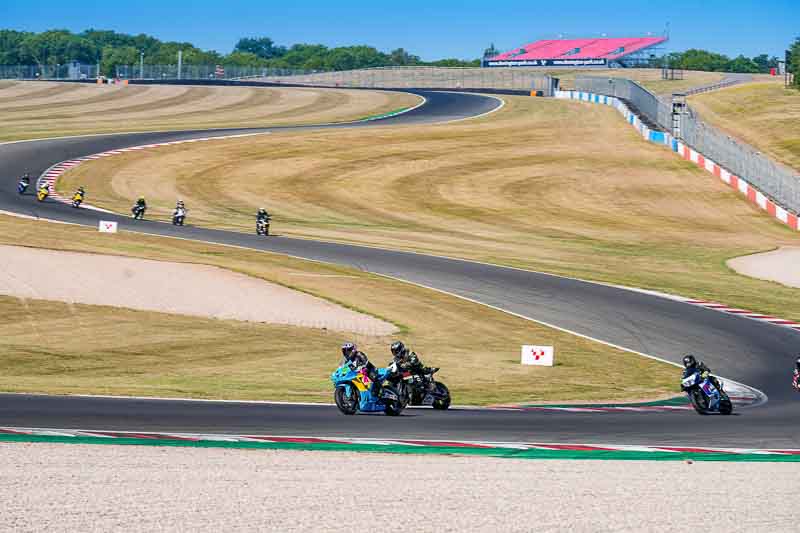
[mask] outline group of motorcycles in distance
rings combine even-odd
[[[260,209],[257,216],[256,227],[256,234],[260,236],[269,236],[270,224],[271,218],[264,209]],[[178,226],[184,226],[187,215],[187,209],[182,201],[178,201],[172,215],[172,224]],[[142,220],[147,210],[147,206],[144,198],[140,198],[131,209],[132,217],[136,220]],[[71,207],[78,209],[84,201],[86,195],[84,187],[80,187],[73,195],[71,199]],[[36,192],[37,201],[44,202],[50,195],[50,185],[43,181],[39,186]],[[29,174],[25,174],[19,181],[17,187],[19,195],[24,195],[30,186],[31,183]]]
[[[187,210],[183,202],[184,201],[178,201],[173,211],[171,220],[173,225],[179,226],[183,226],[185,222],[187,214]],[[131,209],[132,217],[136,220],[143,220],[147,207],[144,198],[139,198]]]
[[[36,193],[37,201],[44,202],[50,195],[50,186],[48,183],[42,182],[38,188]],[[80,187],[74,194],[71,199],[71,206],[78,209],[83,202],[85,197],[85,191],[83,187]],[[30,186],[30,176],[26,173],[18,183],[17,189],[20,195],[24,195]]]

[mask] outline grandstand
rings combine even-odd
[[[667,36],[655,37],[605,38],[540,40],[497,56],[485,58],[484,67],[512,67],[516,66],[535,67],[605,67],[621,67],[638,66],[650,59],[656,47],[667,41]]]

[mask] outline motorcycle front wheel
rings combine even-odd
[[[691,391],[690,396],[691,402],[694,408],[699,414],[704,415],[710,414],[709,413],[707,405],[707,401],[704,397],[702,393],[699,389],[696,388]]]
[[[399,416],[403,409],[402,405],[399,401],[393,400],[388,400],[385,406],[384,411],[387,416]]]
[[[723,394],[723,395],[720,401],[719,410],[720,414],[724,415],[728,415],[732,414],[733,410],[733,406],[731,401],[727,394]]]
[[[444,410],[448,409],[451,404],[451,397],[448,388],[444,384],[440,382],[436,382],[437,393],[443,396],[434,400],[432,404],[432,408],[439,410]]]
[[[355,388],[351,387],[349,397],[345,388],[346,387],[336,387],[334,396],[336,405],[341,412],[346,415],[354,415],[358,409],[358,394]]]

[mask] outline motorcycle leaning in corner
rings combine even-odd
[[[686,377],[682,379],[681,386],[682,390],[686,392],[694,408],[699,414],[706,415],[714,413],[729,415],[733,412],[733,405],[728,395],[723,388],[723,383],[706,372],[697,369],[689,373]]]
[[[383,412],[389,416],[397,416],[401,413],[405,406],[400,394],[395,386],[388,382],[396,371],[396,367],[380,368],[376,370],[376,380],[380,382],[379,393],[375,394],[373,384],[365,367],[357,367],[350,361],[343,358],[339,367],[330,375],[334,386],[334,399],[339,410],[345,415],[353,415],[360,411],[367,413],[374,412]]]

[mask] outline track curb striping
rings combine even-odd
[[[672,460],[775,462],[800,462],[800,449],[752,449],[685,446],[645,446],[561,443],[532,443],[398,439],[330,438],[289,436],[164,433],[16,428],[0,428],[0,442],[99,444],[282,450],[356,452],[375,453],[457,455],[526,459],[621,460]]]

